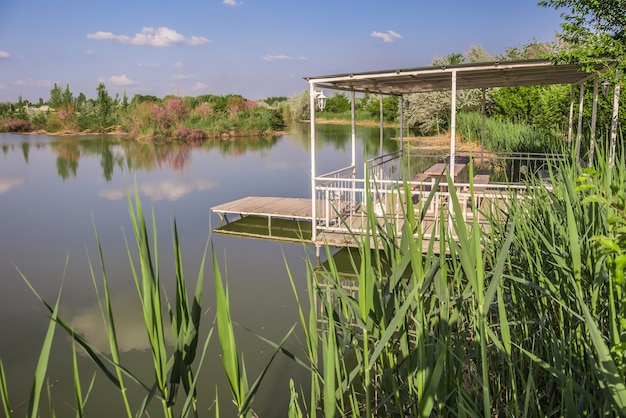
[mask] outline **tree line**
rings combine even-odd
[[[0,132],[19,132],[42,131],[50,133],[127,133],[138,139],[154,141],[176,140],[188,142],[202,141],[210,137],[264,135],[282,128],[285,124],[283,106],[287,101],[287,97],[270,97],[262,101],[251,101],[240,95],[202,95],[194,97],[182,97],[171,95],[161,98],[151,95],[136,95],[129,100],[125,91],[121,99],[118,94],[113,97],[109,94],[105,84],[101,82],[98,86],[95,98],[87,98],[83,92],[76,97],[68,84],[63,88],[55,83],[46,102],[40,98],[38,104],[32,104],[20,96],[17,103],[0,103]]]

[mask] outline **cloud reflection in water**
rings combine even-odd
[[[20,178],[10,178],[12,177],[4,178],[0,177],[0,194],[2,194],[8,192],[12,189],[16,187],[20,186],[24,183],[24,179]]]
[[[146,350],[150,348],[140,303],[136,296],[120,295],[112,298],[111,305],[114,316],[116,333],[120,352],[128,352],[134,350]],[[93,346],[103,353],[110,354],[110,347],[99,304],[96,304],[83,310],[71,318],[70,325]],[[171,334],[167,328],[164,334],[167,343],[172,344]],[[169,328],[168,321],[164,317],[164,324]]]
[[[213,188],[216,184],[215,180],[202,180],[184,181],[167,179],[155,182],[147,182],[139,183],[137,187],[140,193],[148,197],[154,201],[157,201],[166,199],[172,201],[176,200],[195,190],[207,190]],[[109,188],[100,191],[98,196],[110,200],[119,200],[127,197],[127,188]]]

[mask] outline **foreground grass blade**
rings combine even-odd
[[[47,369],[50,357],[56,326],[63,285],[61,284],[54,307],[52,310],[47,330],[35,371],[35,374],[29,400],[28,417],[35,418],[39,416],[40,412],[39,410],[41,397],[41,392],[43,391],[46,378]],[[23,274],[19,272],[22,278],[33,292],[37,294],[33,287]],[[67,270],[68,258],[66,258],[65,271]]]
[[[222,352],[222,359],[225,372],[240,416],[245,413],[242,408],[248,390],[245,375],[245,371],[240,368],[232,320],[230,313],[230,306],[228,294],[228,290],[224,286],[214,250],[212,251],[213,257],[216,295],[216,313],[217,319],[218,335]]]
[[[0,396],[2,399],[3,407],[6,418],[12,418],[12,411],[10,405],[6,378],[5,375],[4,368],[1,358],[0,361]]]

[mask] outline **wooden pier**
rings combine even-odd
[[[215,233],[245,237],[291,242],[311,241],[312,203],[311,199],[303,198],[268,197],[250,196],[222,204],[211,208],[211,211],[218,214],[220,218],[220,225],[215,229]],[[321,209],[317,209],[318,215],[321,213]]]
[[[222,220],[228,223],[228,215],[250,216],[248,215],[265,216],[269,218],[278,217],[312,221],[312,201],[308,198],[263,197],[251,196],[222,204],[211,208],[211,210],[219,215]],[[321,209],[317,211],[319,216],[321,216]]]
[[[312,240],[312,199],[299,198],[265,197],[251,196],[215,206],[210,209],[220,216],[220,225],[214,231],[220,234],[284,242],[301,243],[310,243],[317,246],[346,247],[358,248],[363,245],[363,233],[368,227],[368,216],[360,206],[351,210],[335,211],[336,217],[319,230],[315,240]],[[448,222],[447,203],[438,203],[426,209],[421,224],[421,230],[426,250],[430,244],[430,235],[437,235],[440,222]],[[383,227],[387,222],[394,227],[397,237],[401,235],[404,222],[404,212],[400,207],[403,203],[398,199],[385,202],[384,214],[376,216],[378,223]],[[479,204],[484,212],[489,205],[504,210],[503,200],[490,198]],[[329,219],[322,220],[328,214],[324,212],[322,202],[318,201],[316,218],[319,226]],[[474,211],[469,211],[463,216],[468,224],[474,221]],[[381,248],[383,243],[370,240],[370,248]],[[490,227],[482,215],[479,221],[483,229]],[[436,237],[433,244],[435,252],[439,252],[439,241]],[[437,198],[443,202],[447,196],[440,194]],[[462,199],[464,207],[470,206],[467,201]],[[438,207],[444,205],[442,213]]]

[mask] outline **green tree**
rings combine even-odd
[[[405,119],[408,126],[415,127],[420,134],[438,134],[443,130],[448,129],[451,110],[451,92],[429,92],[406,95],[409,105],[405,112]],[[482,46],[473,44],[464,54],[452,53],[444,57],[434,57],[431,66],[443,66],[492,61],[495,57],[487,52]],[[476,111],[480,109],[482,98],[481,90],[457,90],[457,111]]]
[[[151,95],[145,95],[135,94],[132,99],[131,101],[131,105],[135,105],[140,103],[151,102],[156,104],[160,103],[160,101],[157,96]]]
[[[570,46],[558,55],[557,59],[569,62],[578,62],[586,65],[589,71],[594,64],[616,64],[623,74],[626,67],[626,25],[626,0],[543,0],[538,3],[545,7],[563,10],[562,16],[564,20],[561,26],[564,32],[558,36]]]
[[[26,109],[28,105],[28,101],[23,100],[22,96],[20,95],[19,95],[17,104],[17,108],[15,114],[16,119],[28,120],[28,116],[26,110]]]
[[[378,95],[366,94],[355,104],[355,108],[360,109],[366,112],[372,117],[378,119],[380,116],[380,101]],[[385,96],[383,99],[383,114],[384,122],[392,123],[398,121],[399,115],[399,98],[396,96]]]
[[[552,57],[560,51],[561,47],[559,42],[540,42],[534,39],[533,41],[519,46],[506,48],[505,52],[506,53],[500,56],[500,60],[517,60],[540,59],[548,59]]]
[[[67,84],[65,89],[62,94],[61,101],[61,105],[66,107],[70,105],[74,104],[74,99],[69,87],[69,84]]]
[[[114,113],[117,102],[109,95],[104,83],[100,82],[97,89],[97,98],[95,104],[95,118],[98,129],[103,132],[110,128],[114,123]]]
[[[526,123],[536,126],[547,127],[564,127],[567,122],[570,92],[569,86],[563,85],[551,85],[547,86],[535,86],[507,87],[490,90],[490,105],[487,113],[499,116],[507,120]],[[505,54],[500,56],[500,60],[513,60],[546,59],[559,53],[562,45],[557,42],[539,42],[534,40],[526,44],[516,47],[507,48]]]
[[[294,121],[303,120],[308,120],[310,116],[309,90],[305,89],[300,94],[296,94],[289,98],[288,102],[289,114],[290,120]]]
[[[76,105],[77,111],[82,112],[84,112],[85,103],[87,102],[87,99],[85,95],[82,92],[77,96],[76,101]]]
[[[58,86],[56,82],[53,87],[50,91],[50,97],[48,101],[48,105],[54,109],[58,109],[61,105],[63,102],[63,92],[60,86]]]
[[[327,98],[326,104],[324,110],[333,113],[342,113],[350,111],[351,107],[351,103],[349,98],[347,97],[345,93],[339,93],[335,92],[331,97]]]
[[[270,106],[273,106],[281,104],[287,102],[288,98],[285,96],[272,96],[263,100],[263,102],[264,102]]]
[[[128,107],[129,104],[127,95],[126,90],[124,90],[123,95],[122,104],[121,104],[123,112],[124,111],[126,111]]]

